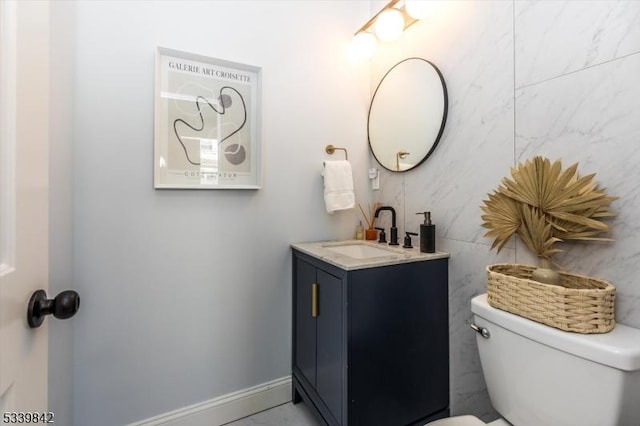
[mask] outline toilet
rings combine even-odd
[[[619,324],[610,332],[603,334],[581,334],[562,331],[492,307],[488,303],[486,293],[473,298],[471,306],[477,331],[477,341],[482,368],[492,405],[502,417],[489,425],[542,426],[640,426],[640,330]],[[427,426],[485,426],[484,422],[473,416],[458,416],[430,422]]]

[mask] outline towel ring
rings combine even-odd
[[[348,160],[348,153],[346,148],[335,147],[334,145],[330,144],[328,145],[327,145],[325,149],[326,153],[330,154],[331,156],[335,151],[336,150],[343,150],[345,154],[345,160]]]

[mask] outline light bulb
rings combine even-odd
[[[404,19],[401,12],[396,9],[387,9],[378,16],[375,23],[375,33],[378,38],[383,41],[391,41],[398,38],[401,35],[404,28]]]
[[[429,1],[419,0],[405,0],[405,9],[408,15],[415,19],[422,19],[426,18],[429,14],[430,6]]]
[[[354,57],[358,59],[365,59],[370,58],[373,54],[377,46],[377,42],[375,37],[373,34],[366,32],[358,32],[354,37],[351,44],[351,52]]]

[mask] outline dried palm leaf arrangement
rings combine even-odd
[[[495,238],[492,247],[500,251],[514,234],[518,235],[525,245],[539,257],[541,267],[537,268],[528,265],[506,264],[488,265],[487,270],[488,281],[487,292],[489,305],[562,330],[583,333],[603,333],[615,328],[615,287],[609,282],[589,277],[551,270],[552,256],[562,251],[556,243],[572,240],[595,241],[613,241],[605,236],[611,227],[604,221],[615,216],[609,205],[618,198],[610,196],[594,182],[594,174],[581,177],[577,174],[578,163],[564,170],[559,160],[552,163],[546,158],[537,156],[511,169],[511,178],[503,178],[501,185],[483,201],[483,226],[489,230],[484,236]]]
[[[595,174],[580,177],[577,172],[578,162],[563,171],[560,159],[552,163],[546,158],[537,156],[511,169],[511,179],[503,178],[501,185],[483,201],[483,227],[490,229],[484,236],[494,238],[493,247],[500,251],[514,234],[518,235],[525,245],[538,256],[543,267],[548,267],[553,255],[562,251],[555,243],[571,240],[596,241],[612,241],[612,239],[602,236],[611,230],[610,226],[603,221],[616,215],[609,207],[617,197],[608,196],[604,189],[600,189],[594,180]]]

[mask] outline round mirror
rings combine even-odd
[[[390,171],[407,171],[417,166],[428,158],[434,150],[443,132],[446,121],[448,104],[446,86],[442,74],[434,64],[421,58],[408,58],[393,66],[381,80],[372,98],[368,120],[368,135],[371,151],[379,164]]]

